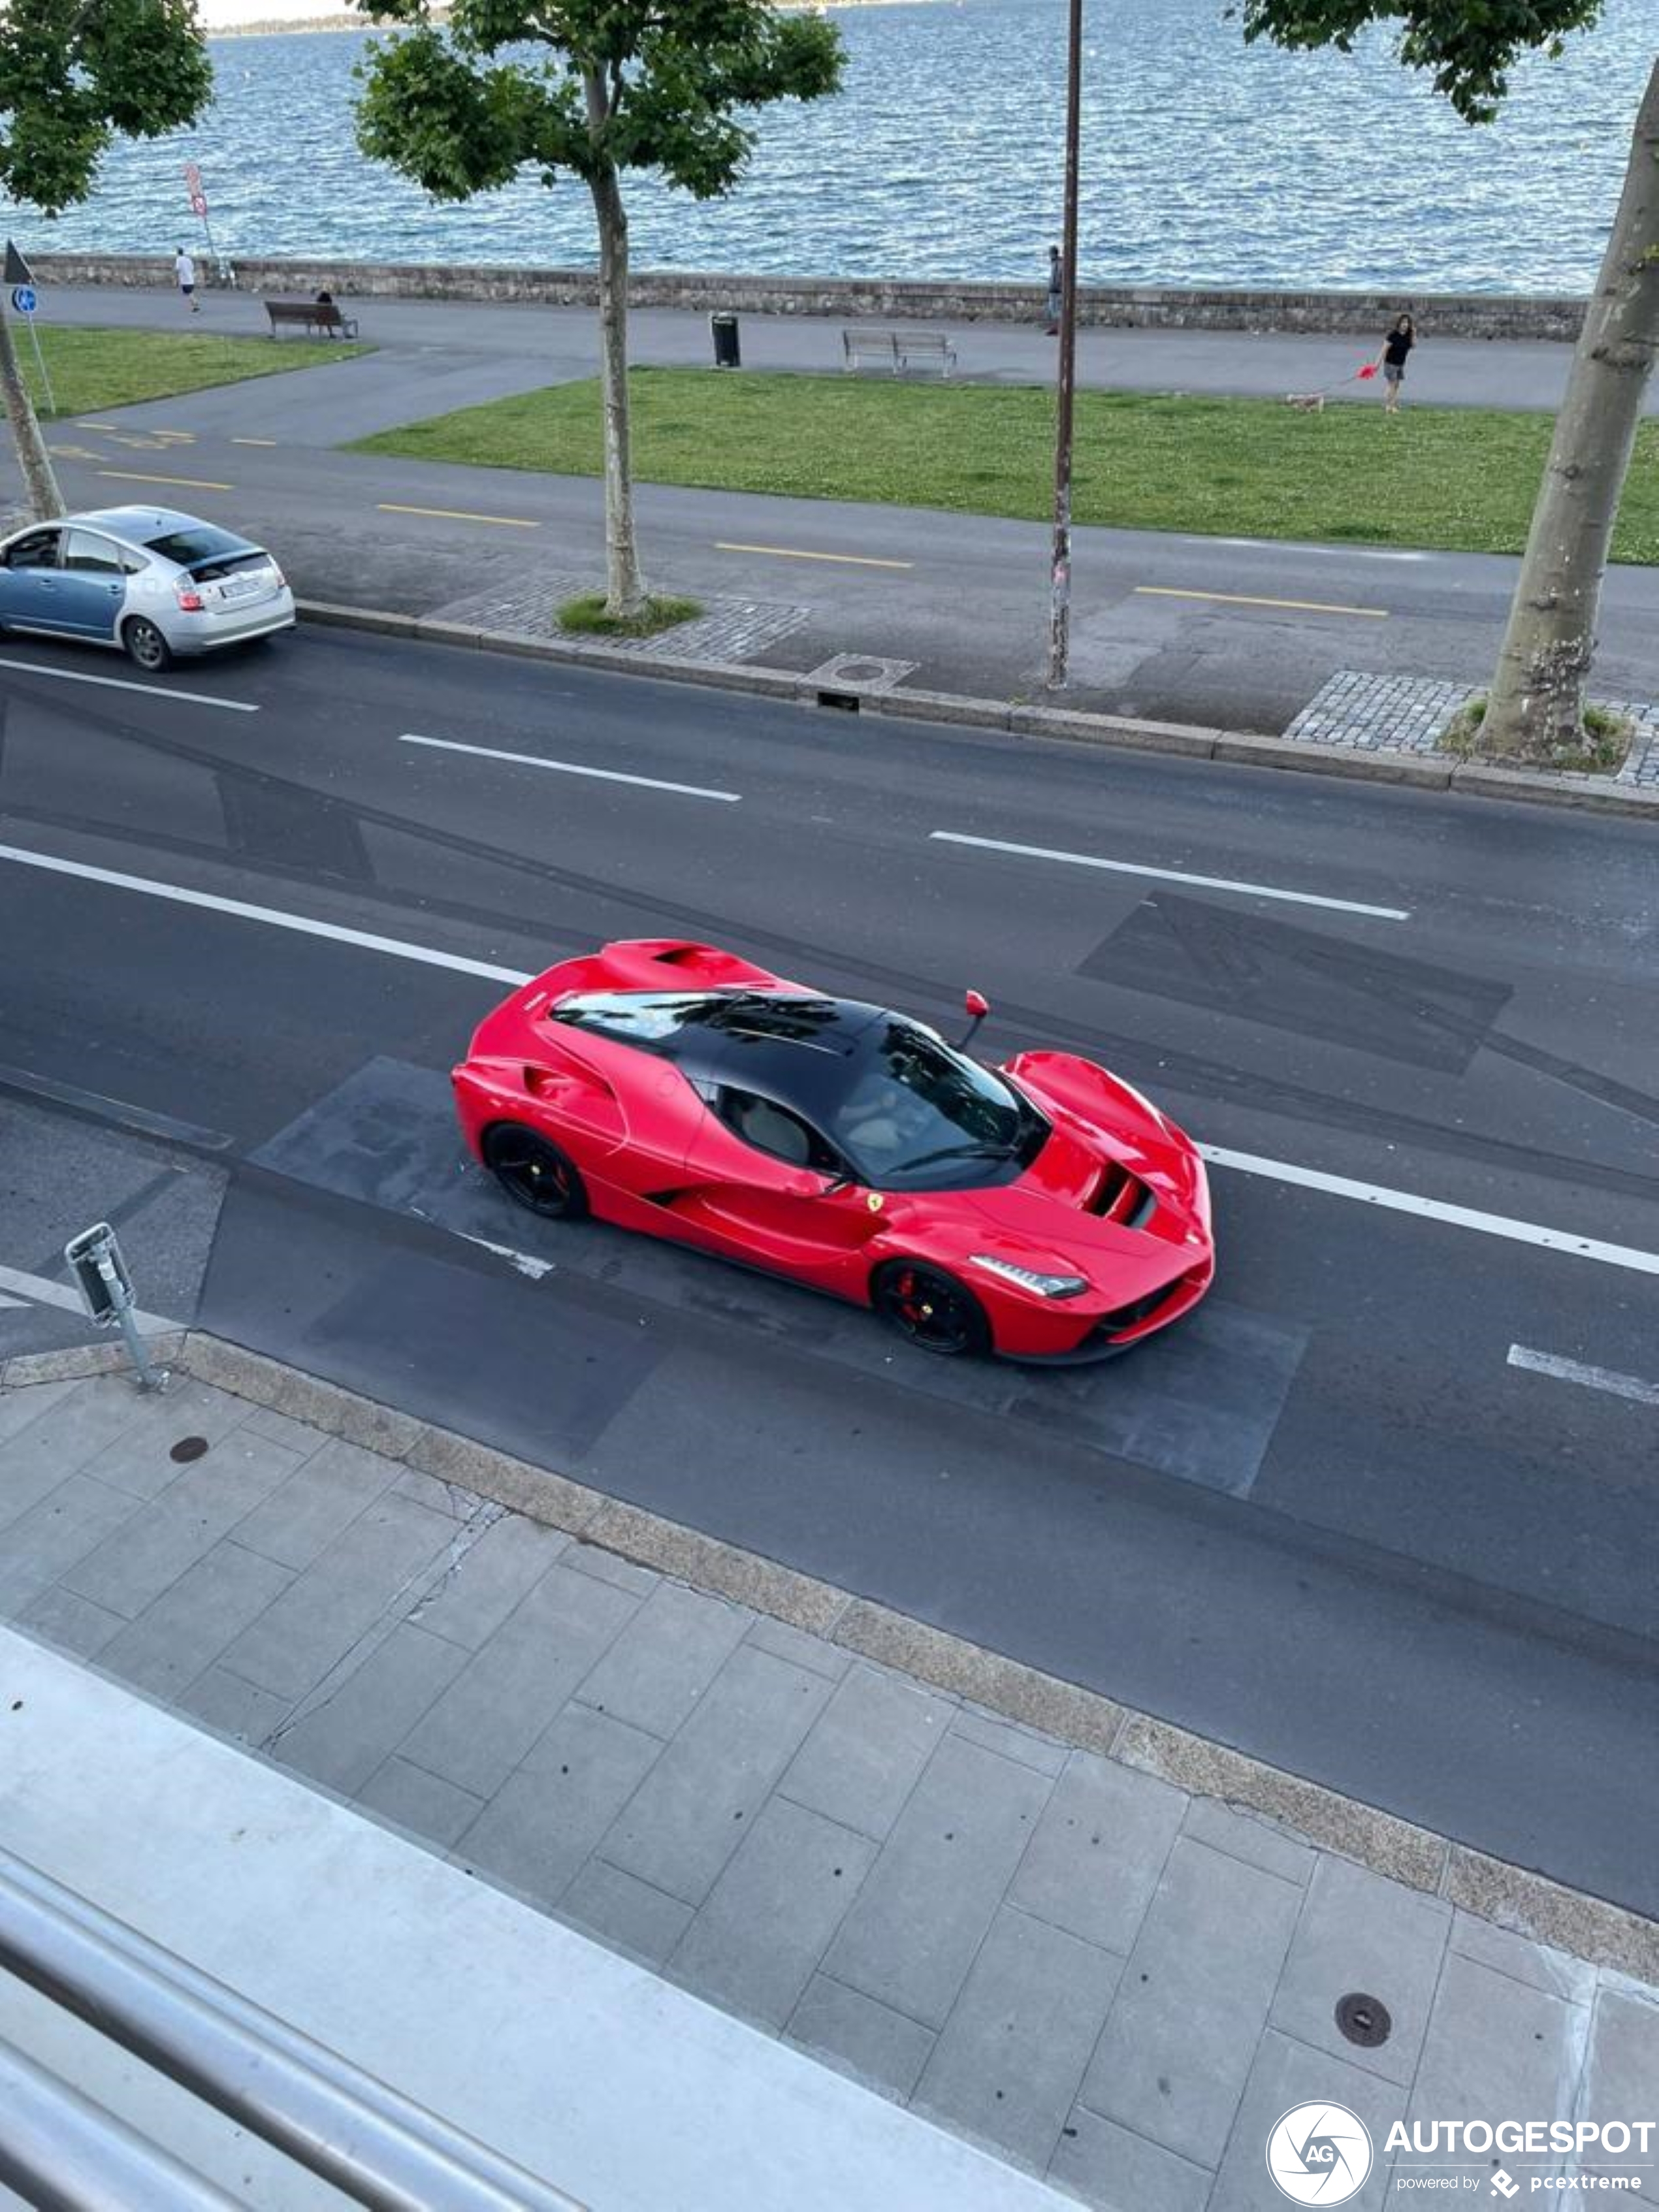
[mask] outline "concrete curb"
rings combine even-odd
[[[1659,1982],[1659,1923],[1498,1859],[884,1607],[211,1335],[195,1331],[156,1343],[177,1371],[373,1449],[695,1588],[721,1595],[1012,1721],[1269,1820],[1285,1832],[1511,1931],[1647,1982]],[[101,1344],[12,1358],[0,1368],[0,1389],[116,1371],[127,1365],[120,1346]]]
[[[626,647],[486,630],[416,616],[301,600],[298,612],[307,622],[568,665],[606,668],[631,676],[729,690],[816,708],[828,700],[879,716],[990,729],[1018,737],[1164,753],[1322,775],[1587,810],[1659,822],[1659,793],[1589,777],[1504,769],[1403,750],[1310,744],[1265,734],[1218,730],[902,687],[823,686],[787,671],[632,652]]]

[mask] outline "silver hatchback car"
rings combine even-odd
[[[264,550],[212,524],[174,510],[133,506],[76,514],[22,529],[0,542],[0,630],[64,635],[122,648],[143,669],[159,672],[174,657],[193,656],[293,627],[296,618],[293,598],[277,563]]]

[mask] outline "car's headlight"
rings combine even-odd
[[[973,1255],[970,1263],[1018,1285],[1048,1298],[1060,1299],[1080,1295],[1090,1287],[1086,1279],[1078,1274],[1046,1273],[992,1255]]]

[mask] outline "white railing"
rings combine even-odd
[[[10,1853],[0,1849],[0,1967],[320,2178],[369,2212],[583,2212],[576,2202],[167,1950],[112,1918]],[[236,2201],[58,2078],[0,2041],[0,2180],[40,2212],[234,2212]]]

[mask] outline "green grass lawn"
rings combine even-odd
[[[363,345],[317,342],[291,343],[216,336],[191,331],[173,333],[43,326],[39,333],[59,419],[173,396],[297,368],[349,358],[370,349]],[[13,338],[36,407],[45,412],[45,400],[33,343],[20,319],[12,319]]]
[[[1407,406],[1398,420],[1384,420],[1380,403],[1334,405],[1314,416],[1270,400],[1162,397],[1087,392],[1077,395],[1073,514],[1078,522],[1157,530],[1510,553],[1522,550],[1553,427],[1546,415]],[[632,373],[635,473],[641,481],[905,505],[1030,520],[1052,515],[1054,397],[1043,388],[906,384],[849,378],[642,369]],[[600,471],[600,417],[596,386],[589,381],[514,397],[368,437],[357,450],[427,459],[593,476]],[[1613,551],[1624,562],[1659,562],[1659,422],[1641,429]]]

